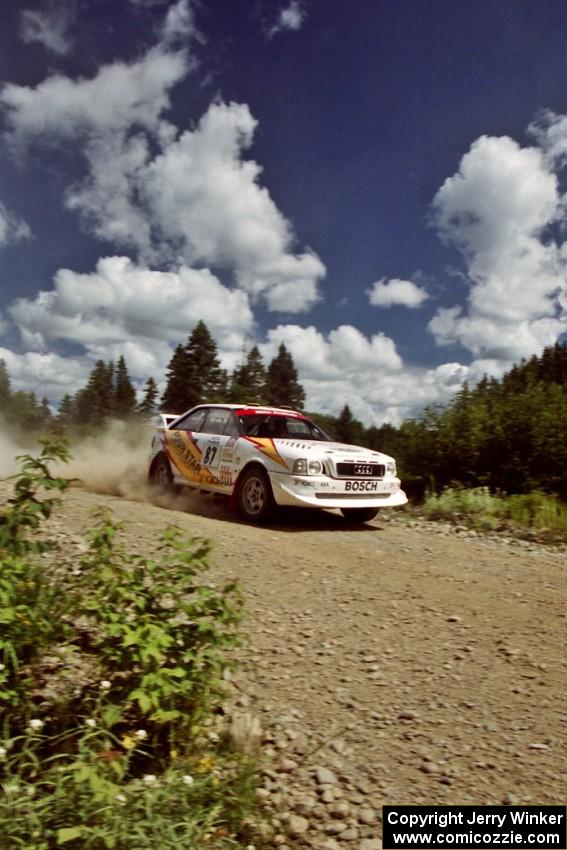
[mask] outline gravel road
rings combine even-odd
[[[83,531],[92,523],[92,510],[103,503],[126,523],[125,537],[131,551],[148,552],[169,523],[215,541],[212,577],[239,576],[245,592],[247,647],[240,652],[244,666],[233,683],[238,713],[259,715],[264,733],[265,770],[260,794],[267,809],[276,813],[276,842],[285,847],[368,850],[380,847],[382,804],[560,804],[567,798],[566,555],[542,547],[436,529],[391,511],[358,530],[347,529],[338,513],[287,512],[265,527],[247,526],[210,497],[188,501],[178,510],[73,489],[55,520],[55,530],[72,548],[84,549]]]

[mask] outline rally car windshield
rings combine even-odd
[[[248,436],[264,438],[314,440],[321,441],[330,441],[330,437],[320,428],[312,422],[306,419],[282,415],[248,414],[239,417],[244,434]]]

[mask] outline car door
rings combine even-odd
[[[208,407],[199,407],[191,411],[173,424],[173,427],[165,431],[167,450],[171,465],[174,481],[177,484],[196,486],[200,486],[202,477],[202,454],[199,442],[200,432],[208,410]]]
[[[209,407],[197,439],[198,444],[201,451],[201,463],[205,485],[208,489],[229,494],[232,490],[234,474],[233,448],[239,433],[237,421],[233,411],[229,408]]]

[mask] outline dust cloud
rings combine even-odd
[[[29,448],[23,446],[22,442],[13,437],[0,422],[0,479],[7,478],[13,475],[18,471],[19,465],[16,457],[29,451]]]
[[[139,497],[147,491],[147,466],[153,429],[151,425],[135,422],[112,421],[104,426],[98,433],[82,438],[73,435],[69,441],[70,463],[51,464],[51,472],[63,477],[73,479],[73,486],[81,486],[96,493],[132,497]],[[0,420],[0,479],[15,475],[19,469],[18,455],[27,454],[38,456],[42,450],[36,438],[32,440],[24,432],[16,433]]]
[[[95,434],[80,438],[74,434],[69,441],[70,462],[50,465],[52,473],[72,480],[71,487],[84,489],[97,494],[122,497],[134,501],[151,503],[172,510],[200,512],[202,500],[197,495],[186,492],[159,492],[148,483],[148,465],[152,436],[155,426],[141,422],[126,422],[116,420],[108,423]],[[27,453],[37,457],[42,449],[36,440],[32,442],[26,434],[14,434],[0,419],[0,480],[16,474],[20,468],[16,456]]]
[[[117,421],[113,421],[103,427],[99,433],[71,442],[70,449],[71,459],[69,463],[58,465],[54,469],[57,474],[73,479],[73,485],[82,487],[96,493],[144,500],[148,497],[147,474],[147,466],[151,441],[152,427],[146,424]]]

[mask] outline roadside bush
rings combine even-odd
[[[252,839],[247,819],[255,798],[255,771],[251,759],[233,751],[225,741],[221,715],[215,713],[227,651],[237,640],[241,606],[237,585],[230,581],[217,588],[200,580],[208,565],[209,542],[185,537],[176,528],[165,531],[155,558],[131,555],[119,541],[121,525],[102,512],[89,535],[89,548],[82,560],[66,570],[42,529],[42,521],[48,520],[68,482],[50,474],[49,463],[67,459],[66,449],[47,440],[39,458],[23,455],[14,495],[0,514],[0,785],[0,846],[7,849],[48,850],[65,845],[76,850],[123,850],[238,847]]]
[[[547,530],[562,535],[567,534],[567,505],[556,497],[539,491],[527,494],[507,496],[491,493],[488,487],[470,489],[458,488],[449,488],[438,494],[428,494],[422,509],[426,516],[433,519],[447,519],[459,522],[467,522],[478,528],[493,529],[506,525],[522,528]]]

